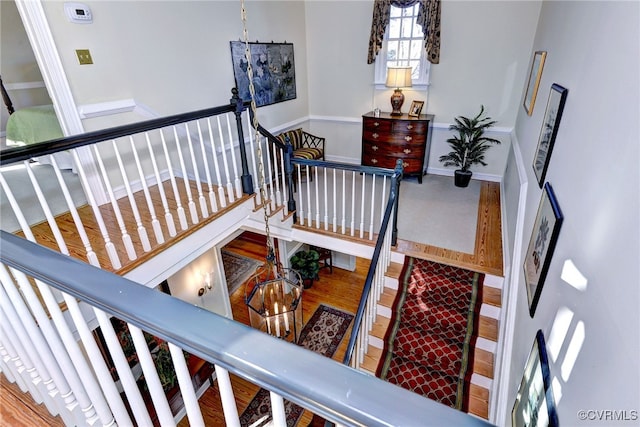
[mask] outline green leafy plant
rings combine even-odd
[[[317,277],[320,267],[318,251],[313,250],[307,251],[297,251],[290,259],[290,266],[299,273],[302,279],[314,279]]]
[[[450,126],[449,130],[456,131],[457,135],[448,139],[447,142],[453,150],[447,154],[442,156],[438,159],[446,166],[456,166],[463,171],[468,171],[469,167],[474,164],[481,164],[486,167],[487,163],[484,160],[484,154],[493,143],[500,144],[499,140],[482,136],[486,130],[497,122],[488,117],[481,117],[484,113],[484,106],[481,106],[481,110],[476,116],[471,119],[463,116],[459,116],[454,119],[455,123]]]

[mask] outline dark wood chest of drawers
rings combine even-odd
[[[404,174],[408,176],[417,176],[420,183],[422,183],[422,177],[427,171],[433,115],[421,115],[417,117],[411,117],[405,114],[401,116],[392,116],[388,113],[381,112],[379,117],[375,117],[373,111],[363,115],[362,148],[362,165],[394,169],[399,158],[403,161]]]

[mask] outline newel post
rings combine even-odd
[[[234,87],[231,91],[232,93],[231,104],[235,105],[235,110],[234,112],[236,119],[240,156],[241,160],[242,172],[241,178],[243,193],[248,194],[254,194],[253,181],[249,172],[242,124],[242,113],[244,110],[243,100],[238,96],[238,89]]]
[[[403,175],[403,169],[402,160],[398,158],[395,169],[395,173],[392,178],[391,192],[395,192],[395,198],[394,205],[395,203],[392,225],[392,238],[391,245],[396,247],[397,241],[397,237],[398,231],[397,224],[399,203],[399,199],[400,183],[402,179]]]
[[[289,212],[293,212],[293,219],[294,225],[297,221],[297,217],[296,204],[293,192],[294,192],[294,183],[292,157],[293,159],[293,146],[288,142],[285,146],[285,172],[287,176],[288,190],[288,203],[287,207]]]

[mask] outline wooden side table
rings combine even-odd
[[[333,262],[332,251],[328,249],[312,246],[311,249],[316,251],[319,255],[319,262],[323,262],[319,269],[325,268],[329,268],[330,273],[334,272],[333,271]]]

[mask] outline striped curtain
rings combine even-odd
[[[419,2],[420,3],[417,23],[421,26],[424,36],[425,44],[425,48],[429,62],[435,64],[439,63],[440,49],[440,0],[374,0],[374,6],[371,31],[368,54],[368,64],[373,63],[382,46],[384,35],[390,19],[390,11],[391,5],[402,8],[410,7]]]

